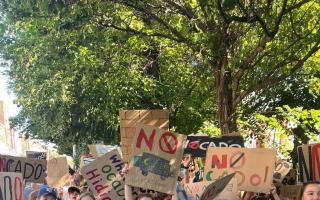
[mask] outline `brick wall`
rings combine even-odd
[[[129,160],[129,155],[131,151],[131,149],[132,139],[135,132],[135,127],[137,123],[142,123],[144,124],[156,126],[163,129],[169,129],[169,114],[168,110],[123,110],[119,112],[120,120],[120,124],[121,144],[121,148],[124,162],[128,162]]]

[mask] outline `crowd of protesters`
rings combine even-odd
[[[100,198],[96,198],[80,174],[75,173],[71,170],[70,174],[74,180],[72,185],[58,188],[52,188],[46,183],[38,185],[33,183],[31,187],[35,190],[31,192],[30,191],[28,199],[31,200],[94,200]],[[202,176],[201,163],[201,159],[193,159],[190,155],[186,155],[183,159],[181,165],[181,169],[178,175],[177,185],[176,190],[181,191],[171,195],[160,193],[155,197],[149,194],[140,194],[134,197],[132,191],[132,187],[128,185],[125,185],[125,199],[128,200],[186,200],[188,199],[183,186],[189,183],[202,181],[203,177]],[[278,194],[279,190],[274,186],[270,192],[271,193],[266,194],[247,192],[238,192],[237,196],[238,200],[269,200],[267,199],[276,200],[297,200],[299,199],[280,198]],[[299,200],[320,200],[320,184],[316,182],[309,183],[304,183],[301,192],[301,196]],[[126,164],[121,173],[127,173],[128,168]]]

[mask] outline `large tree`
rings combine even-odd
[[[111,28],[143,37],[154,37],[161,38],[188,49],[193,52],[194,63],[201,63],[214,74],[217,111],[220,127],[223,134],[236,131],[236,119],[235,115],[238,107],[248,99],[260,92],[266,90],[291,76],[296,75],[312,56],[316,54],[320,48],[319,25],[319,1],[305,0],[260,1],[214,0],[191,0],[187,1],[171,0],[136,1],[132,0],[115,0],[104,3],[109,5],[109,9],[106,13],[97,11],[96,18],[98,24],[106,29]]]
[[[102,140],[106,143],[119,143],[118,115],[119,109],[145,109],[162,108],[170,110],[170,125],[179,132],[188,134],[197,131],[204,121],[212,118],[215,112],[214,100],[215,96],[208,85],[207,80],[214,80],[211,72],[204,72],[201,67],[193,67],[191,52],[177,45],[167,44],[163,41],[156,38],[142,39],[138,37],[118,30],[101,27],[95,20],[97,9],[107,10],[106,4],[94,2],[87,4],[81,1],[72,4],[60,1],[44,2],[24,2],[1,1],[0,7],[4,29],[1,39],[1,53],[7,64],[6,69],[10,79],[10,84],[17,97],[17,104],[23,107],[20,114],[12,120],[12,125],[27,134],[54,142],[64,149],[70,148],[73,143],[84,145],[91,142]]]
[[[270,100],[277,100],[274,94],[280,92],[282,88],[270,89],[278,84],[289,85],[291,81],[306,75],[311,76],[318,70],[309,70],[318,64],[316,58],[319,47],[319,1],[305,0],[260,1],[210,0],[148,0],[74,1],[70,0],[58,1],[17,1],[1,0],[2,15],[6,26],[1,42],[4,46],[2,54],[10,63],[9,74],[12,79],[12,86],[18,97],[18,103],[24,107],[23,119],[29,118],[34,126],[38,126],[37,132],[45,135],[48,130],[56,134],[48,134],[58,142],[61,135],[78,138],[78,135],[84,135],[83,140],[94,140],[104,135],[105,140],[116,132],[117,120],[117,108],[168,108],[171,112],[172,125],[180,132],[189,133],[197,130],[203,121],[217,118],[223,135],[237,130],[236,120],[238,111],[251,111],[248,102],[256,104]]]

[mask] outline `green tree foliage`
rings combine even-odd
[[[96,20],[96,14],[109,8],[104,4],[87,4],[81,1],[76,4],[61,2],[23,2],[2,1],[0,6],[3,10],[3,25],[6,25],[6,32],[0,41],[4,48],[0,50],[2,55],[10,64],[6,68],[11,79],[11,86],[17,97],[17,103],[22,106],[22,110],[17,117],[12,120],[13,126],[33,136],[53,141],[65,150],[69,149],[73,143],[84,144],[101,140],[107,143],[119,143],[118,115],[119,109],[145,109],[160,108],[169,109],[171,114],[170,118],[171,126],[175,127],[177,131],[185,133],[195,132],[201,125],[204,120],[212,117],[214,112],[214,96],[207,84],[212,81],[213,77],[211,73],[203,73],[201,64],[192,64],[192,53],[184,48],[156,39],[143,40],[135,35],[129,35],[120,31],[101,27]]]
[[[12,86],[18,97],[18,103],[23,106],[22,118],[37,127],[37,134],[42,137],[47,136],[58,143],[63,136],[72,142],[92,141],[102,138],[107,142],[117,141],[117,117],[118,109],[143,108],[166,108],[170,110],[170,123],[178,132],[189,133],[197,131],[204,121],[217,121],[223,135],[237,130],[237,112],[251,113],[266,108],[265,104],[271,101],[270,110],[282,103],[276,95],[280,91],[283,99],[297,92],[302,95],[317,94],[316,86],[319,74],[317,54],[320,47],[319,16],[320,6],[318,1],[312,0],[293,1],[289,0],[276,1],[202,0],[120,0],[100,1],[96,0],[18,1],[1,0],[1,4],[4,29],[1,43],[4,47],[1,52],[4,58],[10,62],[9,74],[12,79]],[[283,85],[292,89],[286,96],[282,91]],[[302,88],[290,87],[294,84],[302,84]],[[251,105],[258,105],[256,109],[251,109]]]

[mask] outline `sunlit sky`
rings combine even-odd
[[[18,108],[13,102],[15,98],[14,99],[14,94],[11,92],[9,92],[7,86],[8,88],[7,81],[8,83],[7,77],[3,75],[1,69],[0,70],[0,100],[4,101],[6,105],[7,109],[7,113],[8,117],[12,117],[16,115],[17,114],[19,110]]]

